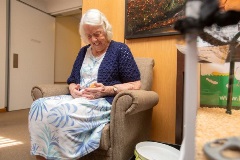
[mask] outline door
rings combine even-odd
[[[8,99],[8,109],[9,111],[22,109],[29,108],[32,102],[31,93],[31,89],[34,85],[39,84],[46,84],[44,83],[53,84],[54,82],[54,57],[55,35],[55,18],[38,10],[31,7],[20,2],[15,0],[11,0],[10,7],[10,30],[9,53],[9,76]]]

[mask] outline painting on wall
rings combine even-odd
[[[185,13],[185,5],[187,0],[131,0],[126,0],[125,3],[125,39],[139,38],[148,37],[158,36],[171,35],[179,34],[179,32],[173,29],[173,26],[175,22],[179,19],[184,17]]]

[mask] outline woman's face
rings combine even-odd
[[[87,25],[87,24],[83,26],[83,28],[85,32],[87,38],[92,48],[94,53],[104,53],[106,50],[109,44],[109,42],[108,42],[106,33],[105,33],[103,28],[100,26],[95,26]]]

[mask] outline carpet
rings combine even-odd
[[[198,160],[207,160],[207,158],[203,152],[203,148],[206,143],[216,140],[216,139],[227,138],[235,136],[240,136],[240,110],[232,110],[232,114],[226,114],[226,109],[220,108],[214,108],[200,107],[197,112],[196,133],[195,141],[196,143],[196,155],[195,159]]]
[[[35,160],[35,157],[30,155],[30,138],[28,130],[28,117],[29,109],[24,109],[26,110],[21,110],[8,112],[0,113],[0,160]]]

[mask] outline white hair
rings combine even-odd
[[[89,9],[82,17],[80,22],[79,31],[80,34],[82,39],[85,43],[88,43],[88,38],[86,36],[85,32],[83,28],[83,25],[88,24],[88,25],[97,26],[101,26],[104,30],[107,36],[107,40],[110,41],[112,40],[113,33],[112,32],[112,27],[110,23],[108,21],[104,14],[99,11],[100,10],[94,9]]]

